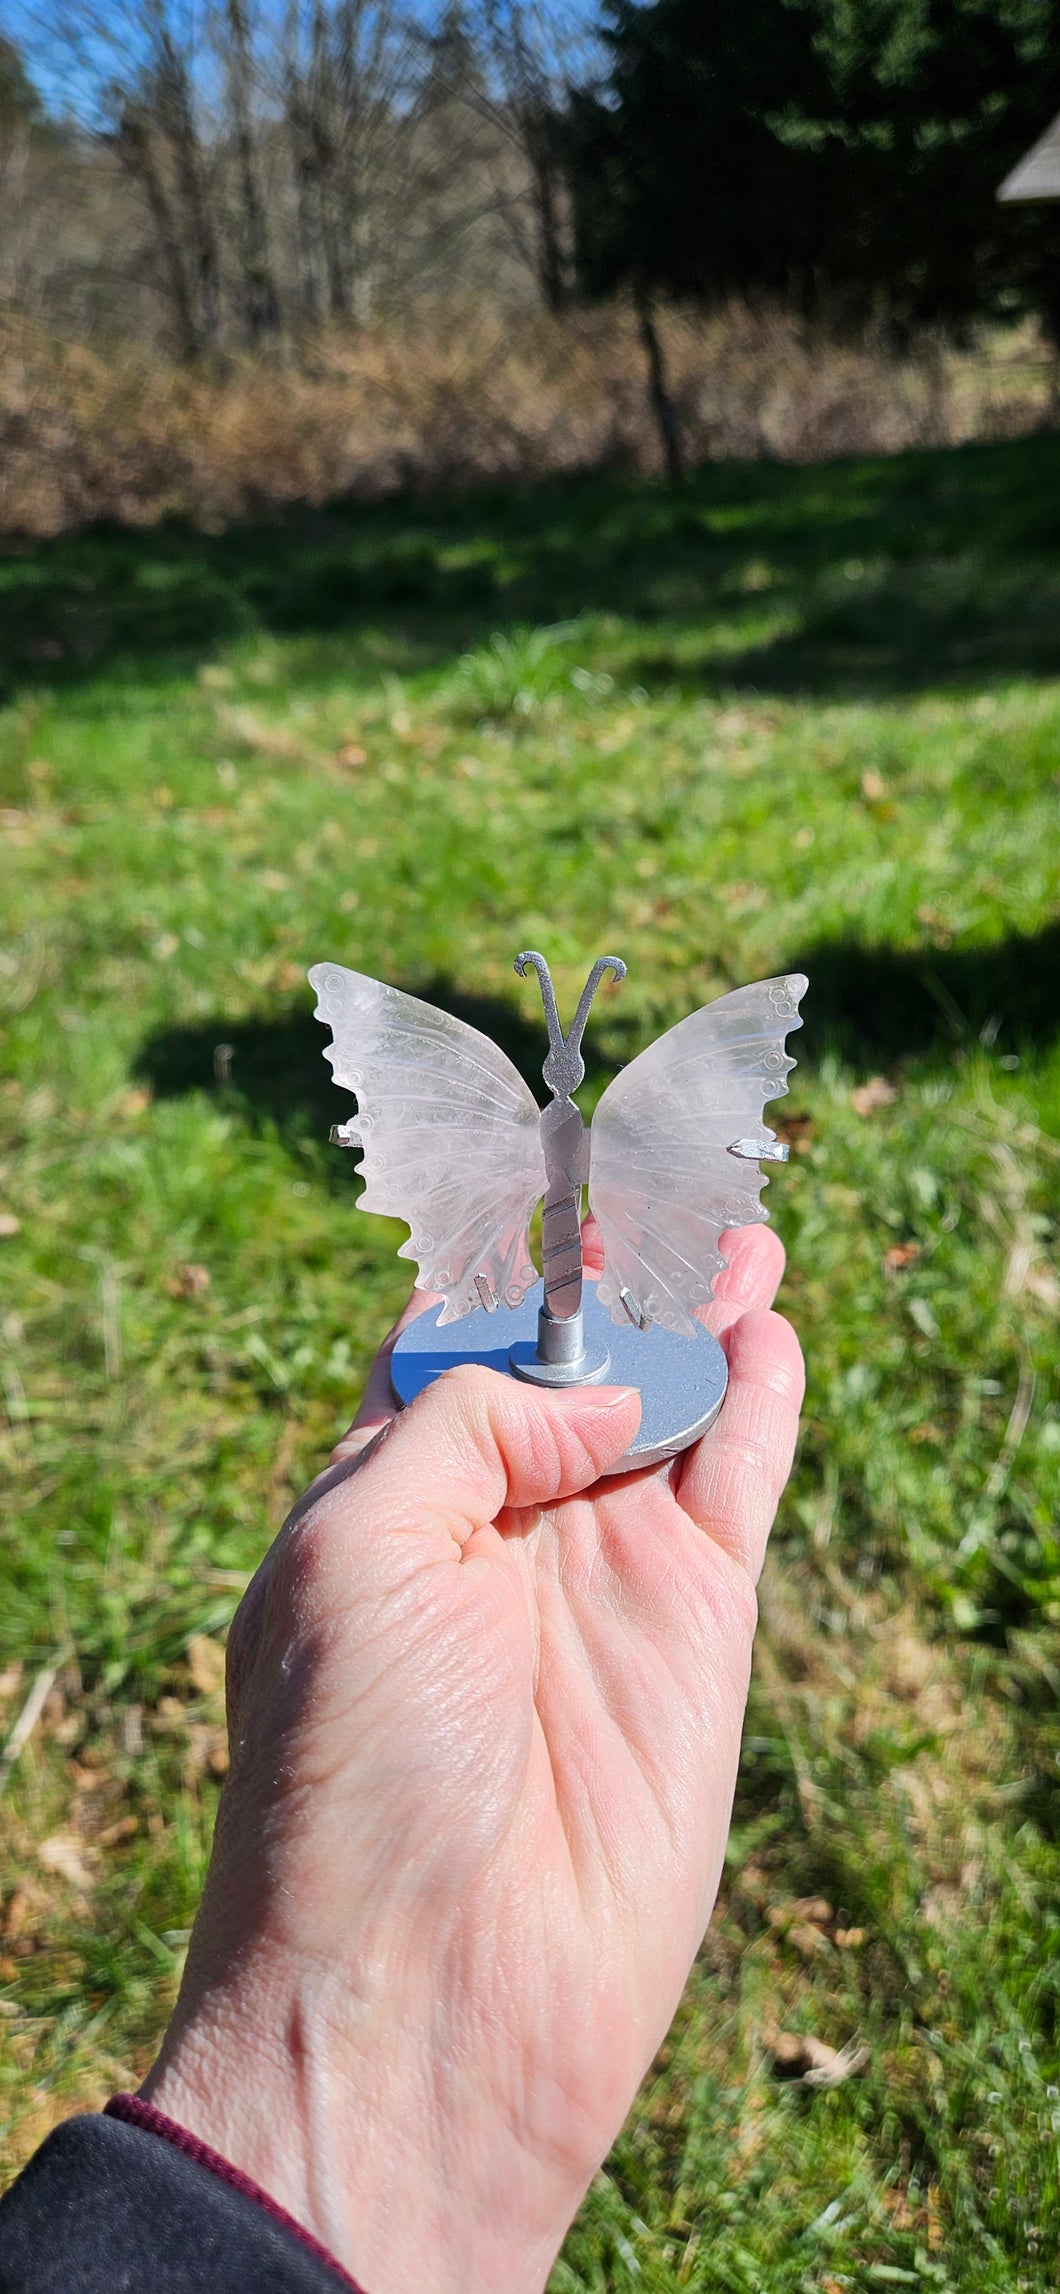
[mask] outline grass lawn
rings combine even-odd
[[[1060,1731],[1056,1210],[1060,1159],[1060,438],[819,468],[711,468],[677,501],[653,484],[600,481],[530,494],[343,509],[219,535],[110,530],[12,551],[0,563],[0,992],[7,1036],[0,1093],[0,1454],[9,1491],[0,1546],[0,1732],[10,1733],[42,1673],[39,1725],[3,1772],[0,1941],[0,2117],[10,2172],[57,2117],[138,2079],[166,2017],[199,1889],[225,1754],[219,1689],[227,1619],[289,1500],[350,1415],[370,1352],[404,1294],[398,1227],[358,1216],[351,1161],[326,1146],[327,1125],[351,1110],[329,1081],[304,968],[329,955],[441,1001],[490,1029],[535,1079],[544,1050],[538,992],[511,972],[518,948],[543,946],[568,1009],[593,955],[615,948],[630,974],[592,1015],[586,1097],[661,1028],[734,983],[794,968],[812,978],[791,1096],[777,1110],[795,1153],[769,1194],[790,1257],[785,1302],[810,1358],[805,1435],[766,1578],[752,1707],[724,1895],[670,2039],[554,2273],[553,2293],[825,2294],[895,2285],[988,2294],[1057,2285]],[[861,2065],[830,2086],[796,2074],[848,2045]]]

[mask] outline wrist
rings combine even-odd
[[[186,2018],[177,2017],[142,2097],[219,2153],[324,2246],[368,2294],[401,2294],[412,2283],[423,2294],[540,2294],[596,2161],[579,2176],[568,2161],[541,2159],[523,2144],[492,2093],[485,2092],[457,2034],[424,2043],[432,2019],[388,1998],[388,2013],[378,2016],[326,1971],[267,1968],[260,1961],[207,1994]]]

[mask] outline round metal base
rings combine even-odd
[[[591,1355],[606,1352],[609,1365],[577,1380],[638,1387],[642,1402],[641,1424],[631,1446],[610,1472],[615,1474],[659,1463],[683,1450],[709,1429],[721,1408],[728,1380],[725,1352],[710,1334],[698,1328],[696,1338],[679,1337],[656,1325],[647,1332],[614,1326],[607,1310],[598,1306],[595,1283],[586,1281],[583,1298],[586,1350]],[[438,1329],[436,1307],[407,1325],[396,1342],[390,1367],[394,1397],[403,1406],[444,1371],[463,1362],[474,1362],[506,1375],[526,1376],[525,1363],[536,1355],[542,1289],[540,1285],[514,1310],[481,1311]]]

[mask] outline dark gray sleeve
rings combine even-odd
[[[74,2117],[60,2125],[46,2140],[0,2203],[0,2294],[336,2294],[352,2282],[249,2196],[153,2133],[103,2115]]]

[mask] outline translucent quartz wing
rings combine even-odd
[[[692,1311],[708,1301],[714,1279],[726,1262],[717,1245],[721,1230],[767,1217],[758,1199],[766,1177],[755,1165],[730,1156],[728,1147],[745,1134],[773,1139],[761,1122],[764,1102],[787,1091],[786,1075],[796,1063],[784,1050],[785,1034],[802,1024],[797,1008],[808,982],[798,974],[744,986],[689,1016],[640,1054],[604,1091],[591,1126],[590,1202],[601,1231],[606,1258],[598,1296],[616,1321],[657,1322],[678,1333],[693,1334]]]
[[[350,1128],[362,1145],[365,1186],[360,1208],[407,1222],[412,1232],[398,1254],[417,1262],[419,1286],[444,1294],[440,1323],[456,1320],[481,1306],[517,1305],[537,1278],[526,1241],[529,1217],[546,1186],[539,1107],[507,1056],[483,1034],[453,1016],[375,980],[332,963],[311,969],[308,977],[318,996],[317,1016],[332,1029],[333,1044],[326,1053],[336,1082],[357,1094],[358,1113]]]

